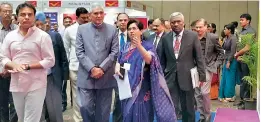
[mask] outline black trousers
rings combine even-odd
[[[240,62],[238,64],[238,70],[240,77],[241,81],[240,88],[240,96],[243,101],[245,98],[250,98],[250,87],[251,87],[249,83],[246,81],[241,79],[245,76],[248,76],[249,74],[249,69],[247,65],[247,64]]]
[[[67,86],[67,80],[64,80],[62,86],[62,104],[65,109],[67,106],[67,96],[66,92]]]
[[[121,102],[119,98],[118,88],[113,89],[115,90],[115,96],[114,103],[113,118],[113,122],[123,122],[122,110],[121,106]]]
[[[9,122],[9,93],[10,81],[10,77],[8,78],[4,78],[0,76],[0,122]]]
[[[179,104],[181,105],[182,122],[195,122],[195,107],[194,109],[195,102],[194,93],[194,89],[188,90],[190,91],[185,91],[181,89],[180,88],[178,83],[178,79],[176,76],[176,79],[172,88],[169,88],[170,93],[175,107],[175,109],[180,107]],[[178,112],[177,110],[176,112]]]

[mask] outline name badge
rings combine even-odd
[[[127,70],[130,70],[130,66],[132,66],[128,63],[124,63],[124,64],[123,68]]]

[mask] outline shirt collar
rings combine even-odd
[[[183,29],[179,34],[179,36],[183,37],[182,36],[184,31],[184,27]],[[173,34],[173,37],[177,36],[175,35],[177,34],[173,31],[172,30]]]
[[[27,34],[25,36],[27,37],[31,35],[37,28],[35,25],[30,28],[28,30]],[[17,29],[17,33],[19,33],[19,29]]]
[[[119,34],[123,33],[124,35],[125,37],[127,34],[127,30],[126,30],[123,32],[119,29]]]
[[[103,28],[104,24],[104,23],[99,24],[101,25],[97,25],[91,22],[91,23],[94,28],[99,29]]]
[[[250,28],[250,25],[245,26],[243,29],[242,27],[242,32],[244,30],[248,30],[246,29]]]
[[[159,35],[156,34],[156,36],[158,36],[161,38],[164,32],[163,30]]]
[[[15,25],[11,23],[10,26],[11,27],[7,30],[14,30],[15,29]],[[0,23],[0,30],[6,30],[1,22]]]

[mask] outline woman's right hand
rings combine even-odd
[[[116,63],[115,70],[115,74],[119,75],[119,76],[123,77],[123,76],[120,72],[120,64],[118,63]]]

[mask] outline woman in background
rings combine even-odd
[[[121,101],[122,106],[123,122],[153,122],[154,116],[158,122],[177,122],[176,118],[175,109],[169,93],[169,92],[161,67],[157,54],[153,45],[150,41],[142,41],[142,34],[143,24],[135,20],[130,20],[127,25],[127,31],[130,38],[130,42],[128,41],[120,52],[117,64],[115,68],[115,73],[120,76],[125,75],[120,73],[120,64],[126,63],[130,64],[130,69],[127,73],[129,80],[132,93],[132,97]]]
[[[219,100],[223,102],[227,102],[234,101],[235,99],[235,94],[236,76],[237,62],[235,58],[234,59],[234,55],[236,52],[237,42],[237,38],[234,34],[235,27],[233,24],[229,24],[225,26],[224,31],[224,32],[226,36],[224,40],[224,42],[222,46],[225,51],[225,63],[222,72],[222,77],[220,85],[219,94]]]

